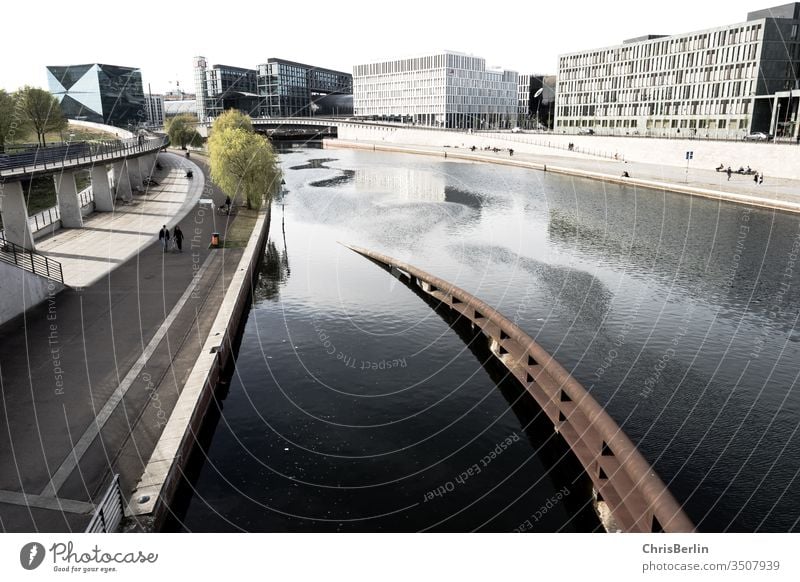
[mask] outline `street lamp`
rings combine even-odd
[[[536,110],[536,128],[535,128],[538,132],[539,128],[539,107],[541,103],[541,99],[540,98],[543,92],[543,87],[537,90],[534,95],[534,99],[538,99]]]

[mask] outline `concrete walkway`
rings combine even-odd
[[[755,184],[752,176],[733,174],[729,182],[726,174],[710,168],[695,168],[690,163],[688,177],[685,167],[618,161],[539,146],[532,148],[535,153],[519,153],[516,148],[520,145],[510,141],[506,144],[500,138],[494,142],[516,150],[512,157],[506,148],[497,153],[481,150],[469,151],[469,137],[458,136],[467,147],[437,147],[408,144],[404,145],[381,142],[325,140],[325,147],[349,147],[387,151],[409,151],[457,159],[515,165],[531,164],[537,166],[547,165],[548,171],[557,171],[623,183],[661,189],[668,188],[677,192],[783,209],[800,213],[800,180],[783,179],[766,176],[762,185]],[[628,172],[630,179],[620,178],[624,171]]]
[[[118,202],[114,212],[96,212],[84,218],[84,227],[77,229],[60,229],[53,234],[37,241],[37,252],[62,263],[65,284],[73,287],[87,287],[136,254],[143,248],[155,240],[162,225],[166,224],[171,228],[196,205],[203,192],[205,178],[199,171],[197,178],[188,179],[185,175],[189,165],[185,159],[173,154],[160,154],[159,159],[163,169],[154,172],[153,178],[158,184],[134,195],[133,199],[128,205]]]
[[[230,219],[191,202],[197,194],[174,170],[184,159],[161,155],[162,161],[170,157],[169,178],[162,181],[165,187],[150,200],[139,198],[133,212],[94,217],[88,225],[105,224],[104,230],[66,230],[48,250],[54,255],[88,253],[84,261],[91,264],[72,280],[86,285],[66,290],[0,328],[0,514],[0,532],[60,532],[84,530],[113,473],[120,473],[123,492],[130,492],[141,475],[204,342],[243,250],[239,249],[208,249],[211,232],[225,233]],[[158,213],[172,207],[190,210],[179,222],[186,237],[183,253],[163,253],[157,241],[153,243],[154,226],[181,219],[178,209],[170,218]],[[204,192],[220,206],[225,196],[209,185]],[[67,277],[72,264],[64,262]]]

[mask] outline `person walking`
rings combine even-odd
[[[759,173],[756,171],[754,175],[754,181],[756,185],[759,183]]]
[[[762,172],[759,176],[759,185],[763,184],[764,177]]]
[[[729,182],[732,174],[732,171],[730,167],[729,165],[726,171],[727,177],[727,179]]]
[[[179,252],[182,252],[182,243],[184,236],[181,230],[179,225],[175,225],[172,236],[175,243]]]
[[[159,240],[161,243],[163,252],[167,252],[169,243],[170,237],[169,229],[164,224],[159,233]]]
[[[231,201],[230,196],[226,196],[225,203],[225,207],[227,215],[228,214],[230,214]]]

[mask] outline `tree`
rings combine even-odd
[[[221,131],[214,129],[208,142],[211,166],[211,177],[221,190],[233,199],[240,193],[244,196],[248,208],[261,208],[263,202],[269,200],[279,187],[282,173],[278,167],[273,148],[264,137],[240,127],[227,127]]]
[[[0,152],[4,152],[6,143],[12,140],[21,121],[20,116],[15,110],[16,98],[4,90],[0,89]]]
[[[59,131],[67,128],[67,122],[63,115],[60,105],[56,97],[47,91],[34,87],[26,86],[16,92],[17,105],[23,116],[37,134],[37,140],[40,145],[45,145],[45,135],[51,131]]]
[[[217,131],[221,132],[230,128],[238,128],[243,129],[249,132],[253,131],[251,118],[237,109],[229,109],[215,119],[212,126],[212,132]]]
[[[167,123],[167,131],[170,141],[174,145],[179,145],[181,149],[185,149],[187,145],[199,145],[202,139],[196,129],[197,121],[193,115],[189,114],[181,114],[170,119]]]

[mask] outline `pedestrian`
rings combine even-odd
[[[225,207],[226,211],[229,215],[230,212],[231,202],[230,196],[226,196],[225,203]]]
[[[727,179],[729,182],[732,174],[732,171],[730,167],[729,165],[726,171],[727,177]]]
[[[159,240],[161,243],[163,252],[167,252],[169,243],[170,237],[169,229],[164,224],[159,233]]]
[[[762,172],[759,176],[759,185],[763,184],[764,177]]]
[[[756,171],[754,175],[754,181],[757,185],[759,181],[759,173]]]
[[[177,246],[178,251],[182,253],[182,241],[184,237],[179,225],[176,225],[173,230],[172,238]]]

